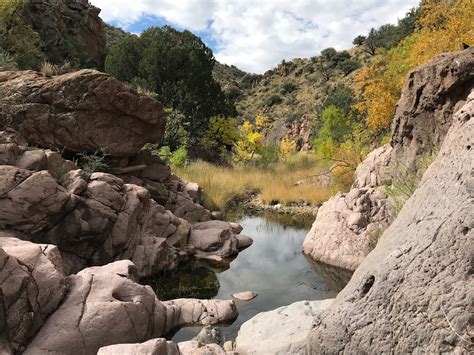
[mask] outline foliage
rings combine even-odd
[[[352,109],[352,107],[356,101],[355,94],[351,88],[343,84],[339,84],[334,90],[329,93],[324,102],[323,107],[324,108],[331,106],[335,106],[345,114],[343,115],[348,115]]]
[[[55,65],[50,63],[44,60],[40,67],[40,71],[43,76],[48,77],[65,74],[66,73],[72,71],[72,68],[70,62],[66,62],[61,65]]]
[[[33,30],[31,26],[25,23],[22,17],[25,8],[27,4],[27,0],[2,0],[0,3],[0,47],[6,52],[10,54],[21,69],[29,69],[37,65],[41,57],[41,53],[39,49],[39,45],[40,39],[38,34]]]
[[[17,70],[18,68],[17,64],[14,59],[12,55],[6,51],[4,49],[0,48],[0,71],[8,71]]]
[[[229,105],[219,85],[212,77],[212,73],[215,62],[212,52],[203,42],[200,38],[188,31],[180,32],[168,26],[160,28],[152,27],[145,31],[138,37],[125,38],[118,44],[110,50],[106,60],[105,70],[120,80],[128,82],[144,82],[146,88],[156,93],[161,101],[168,107],[181,112],[187,131],[193,133],[188,135],[188,143],[190,147],[194,147],[207,130],[210,117],[218,115],[228,115],[234,113],[234,108]]]
[[[185,147],[181,147],[174,151],[171,155],[171,156],[169,160],[173,168],[174,167],[183,167],[185,164],[187,159],[188,153],[187,149]]]
[[[85,153],[78,153],[78,163],[81,168],[84,172],[87,177],[89,177],[95,172],[100,172],[104,171],[107,167],[106,158],[107,154],[103,151],[97,152],[97,151],[91,154]]]
[[[279,155],[280,159],[285,160],[291,155],[295,153],[297,145],[295,141],[290,139],[289,137],[284,137],[281,141],[279,145]]]
[[[209,156],[214,156],[214,160],[225,162],[229,153],[240,138],[239,128],[236,119],[232,117],[216,116],[210,119],[209,127],[200,142],[200,144]]]
[[[179,111],[168,108],[164,110],[167,114],[167,120],[165,133],[163,139],[161,143],[165,146],[169,146],[172,150],[176,150],[181,146],[188,146],[188,135],[189,123],[187,120],[186,116]]]
[[[153,149],[152,152],[152,153],[156,155],[157,153],[161,160],[162,160],[167,163],[169,163],[172,155],[171,150],[169,146],[164,146],[157,149]]]
[[[413,8],[408,12],[404,18],[399,20],[397,25],[387,24],[381,26],[377,29],[372,28],[367,36],[358,35],[352,43],[360,47],[367,53],[371,55],[375,55],[378,48],[389,49],[397,45],[400,41],[413,33],[416,27],[416,22],[420,15],[420,10]]]
[[[333,105],[330,105],[324,109],[321,115],[322,125],[318,135],[318,140],[323,140],[321,141],[329,140],[335,143],[342,143],[346,139],[347,135],[351,133],[353,129],[353,122],[345,114],[342,110]]]
[[[474,16],[474,8],[471,0],[443,1],[427,0],[423,3],[421,11],[422,15],[418,22],[418,27],[414,33],[403,40],[396,46],[377,58],[356,76],[356,88],[361,100],[356,106],[358,110],[366,115],[366,121],[369,128],[376,131],[382,131],[388,129],[394,116],[396,104],[398,101],[406,74],[414,68],[425,63],[433,57],[444,51],[454,51],[459,49],[460,43],[474,43],[474,33],[472,23]]]
[[[298,89],[298,85],[295,83],[291,81],[288,81],[284,83],[281,88],[280,91],[281,94],[284,95],[291,93],[297,90]]]
[[[265,104],[267,106],[272,106],[280,104],[283,101],[281,97],[277,94],[272,94],[274,95],[271,95],[266,99]]]
[[[359,65],[361,65],[359,61],[355,59],[347,59],[337,64],[337,68],[341,70],[344,74],[345,75],[347,75],[356,70],[361,66]]]
[[[264,147],[263,142],[263,136],[259,129],[253,125],[248,121],[244,121],[242,125],[239,127],[240,135],[240,140],[235,144],[234,149],[234,161],[238,163],[244,163],[249,162],[256,159],[261,153]]]

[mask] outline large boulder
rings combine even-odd
[[[474,163],[472,156],[474,136],[474,91],[454,118],[437,158],[424,175],[419,187],[405,205],[396,219],[382,236],[376,247],[358,267],[348,285],[337,297],[332,305],[321,315],[309,339],[309,352],[314,353],[443,353],[473,352],[472,305],[474,285],[472,262],[473,249]]]
[[[60,255],[58,249],[51,245],[33,244],[16,238],[22,235],[16,233],[0,231],[0,353],[22,352],[30,339],[56,309],[64,297],[67,288]]]
[[[474,48],[471,47],[463,51],[451,53],[446,53],[434,58],[424,65],[417,68],[408,74],[403,87],[401,97],[398,104],[392,127],[391,144],[394,148],[392,160],[399,172],[418,169],[417,158],[421,155],[430,155],[439,149],[451,125],[453,116],[463,104],[474,86]]]
[[[322,205],[319,209],[314,223],[303,244],[303,253],[313,260],[350,270],[354,270],[362,261],[370,250],[371,243],[379,237],[381,233],[389,224],[389,216],[386,206],[387,196],[382,185],[382,178],[386,176],[392,150],[391,145],[385,145],[370,153],[367,157],[358,167],[355,174],[355,184],[349,193],[338,193]]]
[[[119,157],[135,155],[146,142],[156,142],[161,139],[165,126],[165,115],[162,104],[148,96],[139,94],[108,75],[94,70],[83,70],[50,78],[33,71],[0,73],[0,88],[2,92],[2,99],[0,103],[0,129],[15,128],[32,145],[36,147],[65,149],[75,152],[89,152],[104,151],[110,155]]]
[[[378,238],[393,220],[396,213],[393,206],[403,202],[393,200],[387,196],[385,185],[398,181],[409,181],[409,184],[416,184],[426,167],[427,158],[435,154],[439,148],[452,122],[453,113],[463,104],[474,85],[474,47],[463,51],[440,55],[426,64],[412,71],[407,77],[393,123],[391,143],[375,150],[359,165],[355,173],[355,181],[350,192],[338,194],[326,202],[318,211],[317,217],[304,242],[303,252],[313,260],[352,270],[358,266],[377,242]]]
[[[123,260],[104,266],[85,269],[76,275],[69,276],[67,280],[69,287],[66,297],[59,307],[47,320],[25,350],[24,354],[49,354],[53,353],[96,354],[100,348],[111,345],[141,343],[154,338],[158,338],[184,325],[197,325],[216,324],[237,317],[234,301],[182,299],[163,303],[159,301],[151,287],[136,283],[138,276],[137,269],[131,261]],[[158,347],[168,351],[175,351],[177,347],[159,341],[146,344],[147,349]],[[136,346],[126,345],[126,349],[136,349]]]
[[[312,328],[315,317],[328,307],[332,303],[333,299],[319,301],[302,301],[267,312],[263,312],[258,314],[243,324],[240,329],[236,341],[236,349],[237,353],[248,354],[305,354],[307,336]]]
[[[156,338],[143,343],[127,344],[122,344],[110,345],[105,347],[101,347],[96,355],[136,355],[140,354],[157,355],[180,355],[178,344],[174,343],[163,338]]]

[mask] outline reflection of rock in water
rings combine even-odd
[[[179,298],[189,298],[210,299],[217,295],[220,285],[215,272],[206,267],[199,265],[191,265],[191,264],[171,271],[167,271],[163,273],[147,279],[142,282],[151,286],[160,300],[167,300]]]
[[[305,255],[306,259],[311,266],[314,271],[320,275],[330,289],[334,291],[338,292],[344,288],[347,284],[352,276],[353,272],[349,270],[318,262],[313,260]]]

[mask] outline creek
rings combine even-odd
[[[311,226],[303,222],[295,225],[294,221],[267,214],[263,216],[246,216],[239,221],[243,228],[242,234],[250,236],[254,241],[253,245],[240,253],[227,270],[216,270],[202,264],[194,263],[157,277],[151,284],[160,299],[164,300],[183,297],[232,299],[232,294],[245,291],[253,291],[259,295],[251,301],[235,300],[240,315],[233,324],[220,326],[223,341],[235,338],[241,325],[258,313],[267,311],[302,300],[320,300],[335,297],[338,291],[343,287],[350,277],[348,272],[308,262],[302,253],[302,243]],[[200,331],[201,327],[187,327],[176,332],[171,338],[175,341],[183,341],[190,340]]]

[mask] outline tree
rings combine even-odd
[[[355,59],[347,59],[337,64],[337,68],[343,72],[345,76],[356,70],[360,67],[360,62]]]
[[[321,57],[326,60],[331,60],[337,53],[336,49],[335,49],[331,47],[329,48],[327,48],[321,51]]]
[[[286,160],[289,156],[295,153],[297,145],[295,141],[286,136],[281,141],[279,145],[279,155],[280,159]]]
[[[365,43],[366,37],[362,35],[357,36],[353,41],[353,44],[357,46],[361,46]]]
[[[201,140],[200,143],[203,149],[211,156],[225,160],[228,154],[239,140],[240,136],[239,128],[236,119],[232,117],[216,116],[210,119],[209,127],[205,134]]]
[[[227,102],[219,84],[213,78],[212,73],[215,61],[212,51],[203,43],[201,39],[188,31],[180,32],[168,26],[160,28],[152,27],[145,31],[137,38],[125,38],[116,46],[112,48],[106,60],[106,70],[120,80],[131,82],[139,82],[148,89],[154,91],[162,102],[168,107],[181,112],[189,133],[188,140],[190,148],[196,147],[199,143],[200,138],[204,135],[208,127],[210,117],[218,115],[235,115],[235,108]]]
[[[264,150],[263,138],[263,134],[253,125],[248,121],[244,121],[242,125],[239,127],[240,135],[240,140],[235,144],[234,149],[234,160],[239,163],[242,163],[254,161]]]
[[[26,0],[2,0],[0,3],[0,48],[11,56],[21,69],[30,69],[38,66],[42,58],[42,55],[39,49],[40,45],[40,39],[38,33],[35,32],[30,25],[26,24],[23,19],[23,13],[27,3]]]

